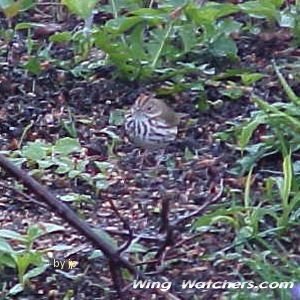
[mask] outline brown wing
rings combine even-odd
[[[166,121],[166,123],[170,124],[172,126],[176,126],[179,124],[180,120],[180,119],[175,111],[161,100],[159,99],[155,99],[160,107],[162,108],[160,118]]]

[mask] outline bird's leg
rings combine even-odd
[[[155,167],[158,167],[161,163],[162,162],[167,160],[168,158],[166,154],[165,156],[165,148],[161,148],[163,149],[160,149],[158,154],[156,155],[156,159],[157,161]]]
[[[141,169],[143,167],[145,160],[145,158],[147,154],[147,149],[145,149],[142,154],[141,157],[141,165],[140,163]]]
[[[146,157],[148,154],[148,153],[147,149],[141,150],[143,149],[138,149],[138,150],[136,154],[137,157],[140,157],[139,166],[141,168],[142,168],[146,159]]]

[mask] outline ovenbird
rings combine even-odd
[[[147,150],[156,150],[165,148],[167,144],[175,140],[177,135],[179,121],[180,123],[181,114],[177,113],[163,101],[154,97],[153,95],[141,94],[136,100],[131,109],[129,114],[125,118],[125,129],[131,141],[136,145]]]

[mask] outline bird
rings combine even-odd
[[[176,112],[162,100],[157,98],[152,94],[142,93],[144,94],[139,95],[132,106],[129,113],[125,117],[125,130],[131,142],[140,148],[144,149],[146,151],[155,151],[160,149],[164,154],[164,150],[168,144],[172,142],[176,139],[178,131],[178,126],[183,114],[178,113]]]

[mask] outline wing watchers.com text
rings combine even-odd
[[[252,281],[239,282],[219,281],[208,281],[204,282],[193,280],[183,280],[181,283],[181,287],[184,291],[184,289],[240,289],[251,289],[255,290],[264,289],[279,289],[277,288],[289,289],[293,288],[294,284],[293,282],[262,282],[257,284]],[[168,291],[172,286],[172,281],[159,282],[161,281],[139,280],[134,280],[133,285],[133,289],[160,289],[164,291]]]

